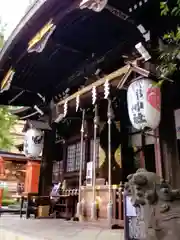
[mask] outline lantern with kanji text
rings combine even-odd
[[[26,133],[24,139],[24,154],[28,157],[35,158],[39,157],[42,151],[43,145],[44,135],[42,131],[41,130],[33,129],[29,129]]]
[[[130,120],[134,128],[139,129],[137,130],[142,130],[146,128],[156,129],[158,126],[160,122],[161,100],[161,92],[160,87],[157,83],[150,79],[144,78],[139,78],[132,82],[128,88],[127,95],[128,111]]]

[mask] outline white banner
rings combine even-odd
[[[92,172],[93,162],[91,162],[93,161],[89,162],[88,161],[87,166],[86,179],[92,179]]]
[[[86,185],[88,186],[92,186],[92,182],[93,172],[93,162],[92,161],[87,163],[86,178]]]

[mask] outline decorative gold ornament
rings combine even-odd
[[[13,77],[15,73],[15,70],[11,68],[9,70],[2,81],[1,86],[0,92],[3,92],[9,90]]]
[[[100,145],[99,146],[99,167],[100,169],[105,161],[106,157],[106,156],[104,151]]]
[[[115,160],[117,164],[118,164],[120,168],[122,168],[122,164],[121,153],[121,146],[120,144],[116,151],[114,155]]]
[[[29,50],[33,47],[39,42],[40,42],[47,33],[52,30],[55,25],[53,23],[52,19],[36,34],[32,39],[32,40],[29,41],[28,46],[28,50]]]

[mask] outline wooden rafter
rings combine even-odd
[[[127,65],[102,78],[85,87],[73,94],[57,103],[57,107],[60,106],[64,105],[64,104],[66,101],[69,102],[76,99],[76,98],[79,94],[81,96],[91,91],[94,86],[96,87],[100,87],[101,86],[107,81],[111,82],[113,80],[119,78],[117,77],[121,77],[128,72],[129,68],[129,65]]]
[[[129,79],[131,75],[131,73],[135,72],[135,73],[139,74],[139,75],[147,78],[148,77],[151,75],[150,71],[147,70],[138,66],[141,60],[142,59],[137,59],[134,61],[129,63],[123,67],[106,76],[87,86],[78,91],[62,100],[56,104],[56,111],[58,115],[61,111],[60,112],[61,106],[62,108],[67,101],[69,106],[70,104],[72,107],[71,103],[74,99],[75,102],[76,100],[77,95],[82,96],[91,92],[93,87],[99,88],[103,86],[105,83],[107,81],[118,88],[118,89],[122,89],[127,81],[129,81]],[[61,114],[58,116],[62,115],[61,118],[63,118],[63,114]]]
[[[65,104],[65,102],[69,102],[73,100],[75,100],[78,95],[81,96],[91,91],[93,87],[98,87],[103,86],[106,81],[108,81],[110,82],[120,77],[122,77],[120,80],[118,85],[117,86],[119,89],[123,87],[124,84],[127,80],[132,72],[135,72],[141,75],[141,76],[148,77],[150,73],[150,72],[145,69],[138,67],[138,61],[139,59],[136,60],[115,71],[108,75],[85,87],[71,95],[57,103],[57,107],[61,106]]]

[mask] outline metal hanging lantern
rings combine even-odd
[[[43,147],[44,134],[43,133],[41,130],[33,129],[29,129],[26,133],[24,139],[24,153],[27,157],[36,158],[41,154]]]
[[[128,89],[127,94],[128,111],[130,120],[134,128],[139,129],[137,130],[142,130],[147,127],[148,127],[152,129],[156,129],[158,126],[160,122],[161,100],[161,93],[160,86],[155,82],[150,79],[142,78],[140,78],[131,83]]]

